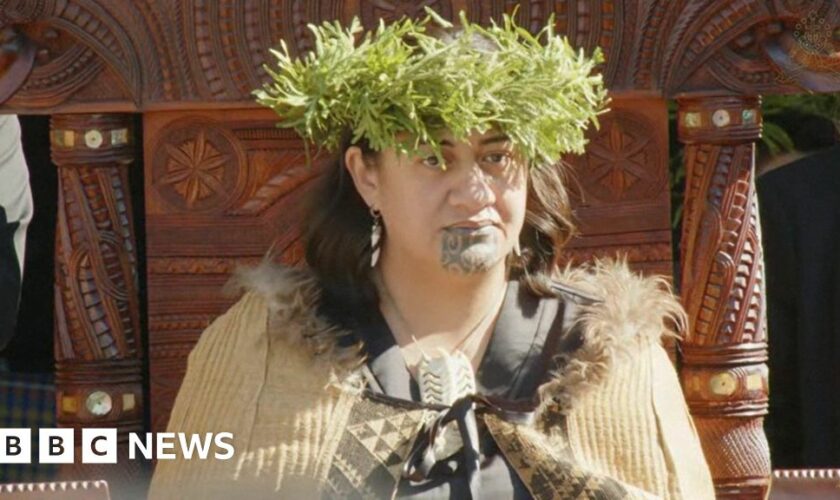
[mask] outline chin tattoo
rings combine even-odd
[[[444,233],[441,248],[441,265],[448,270],[465,274],[471,274],[488,270],[495,262],[498,251],[498,240],[494,237],[489,238],[485,235],[476,235],[451,231]]]

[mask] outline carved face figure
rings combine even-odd
[[[425,146],[412,156],[400,154],[391,149],[380,152],[374,166],[364,162],[358,148],[348,148],[345,160],[358,190],[367,203],[380,211],[385,228],[382,254],[397,253],[399,262],[429,269],[444,269],[450,272],[464,274],[483,272],[502,262],[517,240],[524,223],[527,192],[527,169],[517,156],[509,139],[501,133],[491,131],[486,133],[472,133],[466,141],[456,142],[449,133],[442,133],[443,163]]]

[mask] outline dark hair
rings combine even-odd
[[[371,256],[370,235],[373,220],[368,207],[357,191],[345,165],[344,156],[349,147],[356,146],[361,149],[366,162],[375,169],[377,155],[364,140],[354,143],[347,132],[335,158],[327,167],[310,193],[304,238],[306,264],[316,273],[322,287],[321,308],[342,326],[347,327],[364,318],[358,316],[378,302],[377,290],[370,277],[370,260]],[[559,163],[554,165],[532,166],[528,169],[528,181],[525,223],[520,238],[522,255],[519,259],[510,254],[507,264],[511,267],[511,275],[534,293],[541,296],[553,296],[550,281],[555,269],[557,252],[574,233],[569,196],[565,188],[565,164]],[[443,40],[451,40],[460,35],[458,28],[443,29],[438,27],[431,34]],[[491,41],[479,37],[471,42],[479,50],[494,50]]]

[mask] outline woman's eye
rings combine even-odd
[[[497,166],[505,166],[509,163],[510,155],[506,153],[492,153],[484,156],[484,162]]]
[[[439,158],[435,155],[431,155],[423,158],[422,163],[426,166],[430,168],[436,169],[440,169],[442,164]]]

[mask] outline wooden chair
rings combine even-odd
[[[300,198],[318,170],[305,167],[300,140],[273,126],[275,116],[253,103],[250,91],[265,81],[266,50],[284,38],[296,54],[313,47],[305,23],[359,16],[366,26],[404,14],[421,15],[419,3],[384,0],[260,0],[108,2],[104,0],[0,0],[0,25],[5,25],[0,61],[0,112],[51,114],[51,154],[59,172],[59,214],[56,241],[56,348],[58,421],[64,426],[116,425],[124,432],[144,430],[143,413],[150,407],[153,431],[163,430],[184,370],[186,355],[207,323],[230,304],[217,292],[236,264],[259,259],[273,242],[286,262],[300,261]],[[690,332],[681,347],[681,378],[721,497],[760,498],[767,493],[771,474],[768,447],[762,428],[768,397],[762,260],[753,177],[754,149],[761,132],[761,94],[839,90],[838,59],[831,46],[815,46],[808,30],[837,28],[840,10],[832,0],[608,0],[522,0],[517,18],[524,26],[537,29],[554,13],[558,30],[583,49],[603,46],[607,58],[602,69],[614,102],[584,157],[568,159],[578,171],[577,213],[583,235],[565,251],[565,259],[624,252],[638,270],[670,274],[673,262],[670,221],[668,99],[677,99],[678,139],[684,145],[687,178],[679,259],[682,297],[691,317]],[[438,0],[425,3],[451,19],[463,8],[472,19],[488,22],[517,3],[499,0]],[[145,246],[139,254],[130,198],[129,170],[143,169]],[[147,310],[141,312],[138,282],[146,281]],[[151,400],[142,398],[145,383],[150,384]]]

